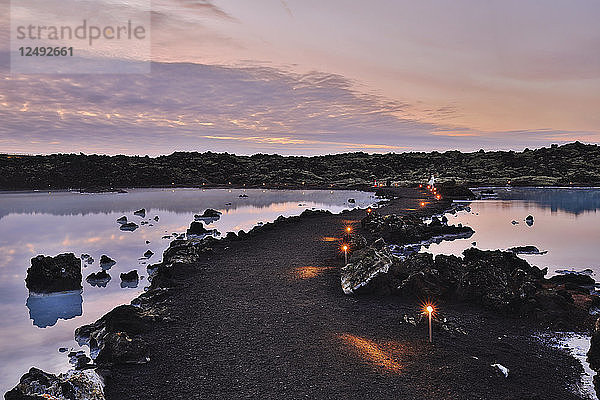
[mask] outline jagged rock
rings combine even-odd
[[[146,212],[145,208],[143,208],[134,212],[134,215],[141,216],[139,217],[145,218],[146,214]]]
[[[37,293],[47,293],[76,290],[82,289],[81,260],[72,253],[67,253],[52,257],[40,255],[31,259],[31,267],[27,270],[26,285],[29,291]]]
[[[187,234],[190,235],[200,235],[204,234],[209,233],[209,231],[205,229],[202,223],[202,222],[195,221],[190,224],[190,226],[187,230]]]
[[[139,227],[136,223],[130,222],[128,223],[122,224],[119,229],[123,231],[134,231]]]
[[[104,400],[103,384],[101,378],[93,370],[77,371],[71,371],[58,376],[48,373],[36,368],[31,368],[28,373],[24,374],[21,378],[18,385],[4,395],[5,400],[30,400],[53,399],[78,400]]]
[[[526,316],[561,329],[571,329],[584,326],[588,323],[587,314],[591,306],[598,302],[597,296],[591,295],[579,286],[583,281],[578,278],[572,286],[560,286],[556,284],[560,278],[545,280],[543,275],[547,272],[531,265],[511,252],[493,251],[484,251],[472,248],[465,250],[462,257],[439,255],[435,257],[428,253],[416,253],[403,258],[393,256],[386,247],[382,248],[374,244],[353,254],[348,265],[341,269],[341,285],[345,293],[362,293],[393,294],[415,298],[431,298],[461,300],[479,304],[486,308],[505,315]]]
[[[75,338],[81,345],[86,344],[90,346],[90,353],[98,366],[103,367],[115,364],[144,363],[148,361],[148,351],[147,344],[137,335],[151,330],[151,325],[157,318],[148,316],[139,308],[131,305],[123,305],[117,307],[92,324],[81,326],[75,332]]]
[[[159,216],[155,216],[154,219],[154,221],[158,222],[159,220]]]
[[[598,318],[595,323],[594,329],[592,335],[590,348],[587,354],[587,360],[589,363],[591,368],[597,372],[600,371],[600,318]],[[597,389],[600,385],[600,381],[598,380],[596,375],[594,378],[594,382]]]
[[[537,254],[541,255],[547,253],[547,251],[540,251],[537,247],[530,245],[526,245],[528,246],[518,246],[507,249],[507,251],[512,252],[516,254]]]
[[[394,257],[388,249],[384,247],[380,251],[372,247],[367,247],[356,252],[351,258],[350,262],[341,269],[341,282],[342,290],[347,294],[376,291],[377,292],[386,292],[390,290],[385,284],[385,278],[380,280],[375,278],[379,276],[386,275],[393,263]]]
[[[525,220],[525,221],[528,226],[532,226],[534,222],[534,217],[532,215],[528,215]]]
[[[213,251],[212,247],[218,240],[210,236],[197,240],[174,240],[163,254],[163,262],[147,267],[150,274],[149,279],[151,283],[150,288],[152,290],[159,288],[168,288],[174,286],[174,269],[176,265],[183,264],[190,264],[195,262],[203,255]]]
[[[116,261],[106,255],[102,255],[100,259],[100,267],[104,270],[108,270],[117,263],[116,262]]]
[[[349,198],[348,201],[348,203],[353,204],[357,203],[355,202],[357,201],[353,198]]]
[[[87,278],[86,276],[86,281],[92,286],[102,287],[106,287],[108,283],[111,279],[110,275],[105,271],[107,270],[102,270],[102,271],[95,273],[90,274]]]
[[[449,225],[444,225],[435,216],[430,224],[426,224],[419,218],[412,216],[398,216],[393,214],[382,216],[373,211],[361,220],[362,227],[370,233],[377,236],[384,238],[387,242],[399,245],[412,244],[416,244],[430,241],[435,238],[450,237],[459,237],[464,238],[469,237],[475,232],[469,227]]]
[[[210,209],[206,209],[202,215],[202,217],[214,218],[218,218],[220,217],[222,213],[216,210],[212,209],[208,208]]]
[[[125,224],[129,221],[128,220],[126,216],[123,216],[121,217],[116,220],[117,222],[117,223],[121,224]]]
[[[246,194],[241,194],[237,197],[242,198],[248,198],[248,195]]]
[[[585,274],[569,273],[565,273],[567,274],[556,275],[548,279],[549,281],[559,285],[564,284],[584,285],[588,286],[592,286],[595,284],[595,280],[590,276]]]
[[[88,254],[84,253],[80,255],[80,257],[83,262],[90,265],[94,263],[94,261],[93,257]],[[88,265],[83,265],[86,266]]]
[[[366,247],[368,243],[367,244],[367,239],[363,236],[358,234],[354,234],[350,236],[349,245],[349,246],[352,251],[356,251]]]
[[[85,353],[84,351],[79,351],[75,352],[70,352],[68,355],[69,359],[69,363],[75,367],[75,369],[79,370],[91,368],[95,366],[92,364],[90,364],[91,360]]]
[[[121,273],[120,276],[121,280],[126,281],[137,281],[139,280],[139,276],[137,270],[133,270],[127,273]]]
[[[236,233],[234,232],[227,232],[226,236],[225,237],[226,240],[237,240],[238,238]]]
[[[143,256],[146,258],[148,258],[152,257],[153,254],[154,256],[154,252],[150,251],[152,250],[147,250],[144,254]]]

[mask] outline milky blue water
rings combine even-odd
[[[211,229],[216,229],[223,235],[230,231],[248,230],[260,222],[271,222],[281,215],[286,216],[296,215],[309,208],[325,209],[335,212],[354,207],[366,207],[377,201],[371,193],[351,191],[280,190],[174,189],[131,189],[125,194],[83,194],[71,192],[52,192],[0,193],[0,349],[0,395],[11,388],[32,365],[55,374],[69,369],[67,356],[57,350],[62,347],[79,350],[73,338],[73,331],[81,325],[93,322],[115,306],[128,303],[148,286],[146,266],[160,262],[162,254],[173,238],[172,234],[184,233],[194,219],[194,214],[201,214],[207,207],[223,212],[219,220],[206,226]],[[83,291],[70,292],[43,296],[28,293],[24,280],[32,258],[40,254],[53,256],[71,251],[78,257],[83,253],[90,254],[95,261],[91,264],[83,263]],[[92,286],[84,279],[90,274],[101,270],[99,260],[104,253],[117,262],[107,271],[112,278],[105,287]],[[137,286],[121,282],[119,274],[136,269],[142,278]],[[139,228],[132,232],[120,230],[120,225],[116,221],[121,215],[138,224]],[[145,207],[147,213],[145,218],[133,215],[134,211]],[[149,249],[155,254],[146,260],[142,255]],[[348,198],[355,198],[356,204],[349,203]]]

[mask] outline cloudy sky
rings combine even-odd
[[[112,7],[129,8],[128,13],[151,15],[151,57],[131,50],[130,54],[98,50],[94,57],[127,58],[126,63],[152,62],[150,74],[20,74],[10,68],[11,11],[7,0],[0,0],[0,152],[36,153],[73,152],[117,154],[168,154],[174,151],[227,151],[237,153],[319,154],[352,151],[383,152],[434,150],[521,149],[577,140],[600,143],[600,3],[596,0],[488,0],[385,1],[323,0],[154,0],[149,9],[147,1],[98,0],[92,3],[99,11]],[[49,0],[22,7],[20,12],[38,16],[64,15],[82,0]]]

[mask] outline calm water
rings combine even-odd
[[[549,274],[565,269],[574,270],[592,269],[596,280],[600,282],[600,188],[565,189],[557,188],[514,188],[510,189],[492,189],[499,197],[495,199],[474,201],[469,204],[471,212],[462,211],[454,215],[447,214],[450,223],[455,224],[460,223],[472,227],[476,233],[468,239],[462,239],[434,244],[422,250],[436,254],[452,254],[459,255],[476,241],[476,247],[484,250],[505,249],[516,246],[534,245],[541,251],[548,251],[543,255],[519,255],[530,263],[541,268],[548,266]],[[528,226],[524,220],[529,214],[534,217],[534,225]],[[519,224],[512,224],[513,219]]]
[[[223,213],[221,219],[207,226],[224,234],[229,231],[249,230],[259,222],[269,222],[281,215],[286,216],[296,215],[309,208],[327,209],[335,213],[354,206],[367,207],[375,201],[373,194],[353,191],[286,191],[270,190],[132,189],[126,194],[83,194],[67,192],[54,192],[0,193],[0,310],[2,317],[0,324],[0,395],[14,386],[22,375],[32,366],[56,373],[70,369],[66,355],[58,352],[59,348],[79,349],[72,337],[74,330],[81,325],[93,322],[115,306],[127,303],[139,294],[148,283],[146,265],[158,263],[173,237],[166,239],[162,236],[185,232],[195,214],[201,213],[207,208],[215,208]],[[91,255],[95,261],[90,265],[83,263],[83,292],[67,293],[42,297],[29,295],[24,282],[31,258],[41,254],[53,256],[65,252],[72,252],[79,256],[83,253]],[[106,287],[93,287],[84,280],[90,273],[100,271],[99,260],[104,253],[118,262],[108,271],[112,278]],[[135,269],[143,277],[136,288],[121,287],[120,274]],[[116,219],[124,215],[141,226],[133,232],[121,231]],[[147,213],[145,218],[134,216],[133,212],[144,207]],[[143,259],[143,255],[148,249],[156,253],[149,259]],[[356,204],[347,203],[348,198],[355,198]],[[240,198],[239,194],[246,194],[248,198]]]

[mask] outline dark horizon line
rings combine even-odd
[[[177,154],[190,154],[194,153],[203,154],[225,154],[240,157],[266,156],[295,157],[313,158],[318,157],[347,155],[358,154],[376,155],[403,154],[432,154],[436,153],[441,154],[455,152],[466,154],[481,153],[511,153],[509,152],[520,153],[551,148],[558,148],[575,145],[584,146],[591,146],[598,147],[600,143],[584,142],[577,140],[577,141],[562,143],[563,144],[554,143],[547,146],[542,146],[533,148],[525,147],[521,150],[481,149],[477,150],[467,151],[456,149],[439,151],[441,150],[417,151],[414,150],[406,151],[381,153],[377,152],[357,151],[349,152],[330,153],[315,155],[284,155],[276,153],[257,152],[250,154],[242,154],[227,152],[220,152],[208,150],[204,151],[193,150],[177,151],[167,154],[150,155],[146,154],[128,154],[120,153],[116,154],[100,153],[67,152],[45,153],[23,153],[14,152],[10,153],[0,152],[0,156],[7,157],[27,157],[50,156],[63,156],[67,155],[82,156],[130,157],[153,158],[168,157]]]

